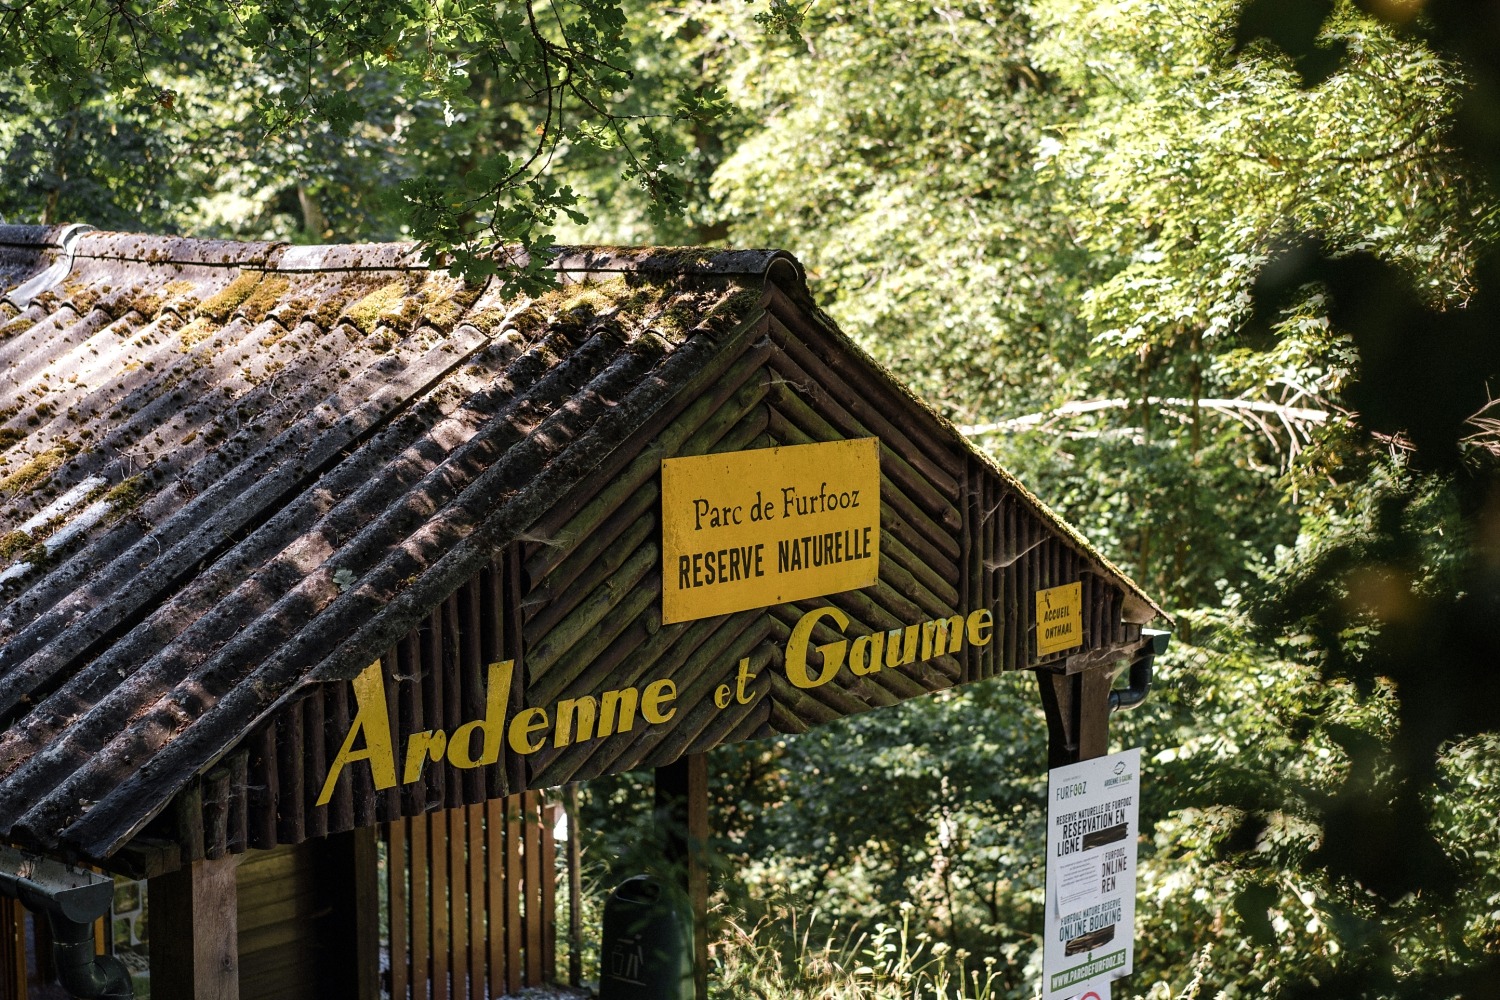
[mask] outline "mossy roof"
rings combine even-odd
[[[539,299],[506,299],[494,284],[475,288],[417,259],[411,244],[308,247],[91,232],[86,228],[0,227],[0,550],[0,837],[65,856],[106,859],[299,686],[317,678],[350,676],[424,616],[664,406],[714,354],[723,335],[753,319],[771,280],[807,299],[799,264],[777,251],[572,249],[555,259],[566,283]]]

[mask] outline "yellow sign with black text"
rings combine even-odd
[[[663,580],[663,621],[677,623],[842,592],[875,584],[878,580],[880,515],[879,440],[869,438],[663,460],[662,465]]]
[[[1083,645],[1081,606],[1081,583],[1072,583],[1036,592],[1036,622],[1037,656],[1042,657]]]

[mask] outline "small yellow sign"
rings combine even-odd
[[[878,579],[880,515],[879,440],[867,438],[663,460],[662,467],[663,581],[663,621],[676,623],[872,586]]]
[[[1081,606],[1081,584],[1076,582],[1036,592],[1037,655],[1041,657],[1071,649],[1083,645]]]

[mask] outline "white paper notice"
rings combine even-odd
[[[1109,996],[1109,981],[1126,975],[1133,969],[1133,934],[1141,754],[1140,748],[1052,770],[1048,777],[1047,894],[1043,1000]]]

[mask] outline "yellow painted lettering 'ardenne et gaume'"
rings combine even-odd
[[[868,438],[670,459],[662,461],[661,502],[663,537],[663,622],[676,623],[858,589],[878,581],[880,514],[879,439]]]
[[[519,756],[537,753],[549,742],[556,748],[634,730],[638,714],[649,726],[668,723],[676,713],[677,688],[671,679],[660,679],[639,687],[629,687],[558,701],[553,707],[525,707],[507,718],[507,704],[514,671],[513,659],[489,664],[485,715],[459,726],[450,734],[440,730],[409,734],[399,781],[407,785],[419,780],[426,763],[444,761],[462,770],[497,763],[505,746]],[[315,804],[322,806],[330,800],[338,775],[347,764],[368,760],[377,791],[397,785],[397,758],[386,701],[381,662],[377,660],[352,681],[358,710]],[[364,746],[356,750],[355,743],[362,737]]]
[[[329,803],[338,778],[347,766],[364,761],[370,767],[375,788],[380,791],[419,780],[427,764],[444,762],[463,770],[497,763],[505,751],[524,756],[537,753],[549,744],[556,749],[635,730],[639,720],[649,727],[669,724],[677,714],[678,688],[669,678],[511,711],[509,707],[515,672],[515,660],[490,663],[484,716],[447,731],[431,730],[406,734],[404,752],[398,757],[399,743],[390,721],[382,664],[377,659],[353,680],[356,714],[322,786],[316,805]],[[941,656],[958,654],[965,646],[984,647],[992,643],[995,617],[988,608],[815,645],[811,635],[820,623],[844,636],[851,619],[836,607],[822,607],[804,613],[792,630],[785,647],[784,666],[789,683],[801,689],[815,688],[833,681],[844,669],[857,676],[910,666]],[[740,659],[731,680],[718,686],[712,697],[719,711],[752,704],[765,694],[765,686],[753,687],[757,675],[750,672],[750,659]]]

